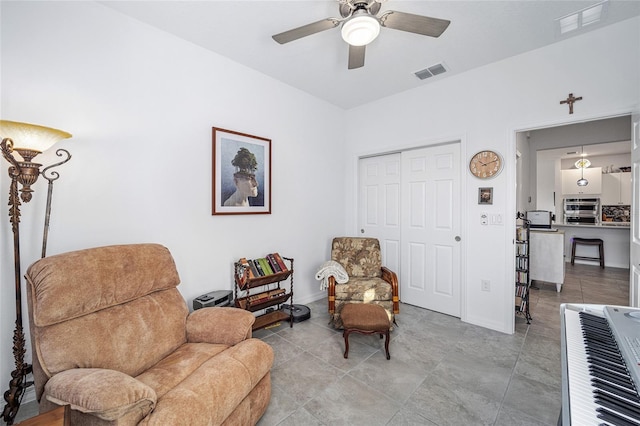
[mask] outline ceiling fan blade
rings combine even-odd
[[[412,14],[403,12],[393,11],[387,11],[380,18],[381,25],[385,27],[433,37],[439,37],[446,29],[451,21],[441,19]]]
[[[271,36],[275,41],[281,44],[287,43],[313,34],[330,29],[334,28],[339,25],[342,21],[335,18],[328,18],[322,20]]]
[[[357,46],[349,45],[349,52],[348,69],[354,69],[359,68],[364,66],[365,52],[366,45],[361,46]]]

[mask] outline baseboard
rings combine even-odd
[[[297,298],[297,296],[294,300],[294,304],[305,304],[313,302],[327,297],[327,292],[322,290],[320,290],[317,292],[302,298]]]

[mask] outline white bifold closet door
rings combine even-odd
[[[359,208],[360,230],[363,236],[378,237],[381,242],[385,264],[398,273],[400,284],[400,298],[402,302],[459,317],[461,310],[461,267],[460,214],[461,198],[460,183],[460,143],[452,143],[375,157],[360,159],[360,181]]]

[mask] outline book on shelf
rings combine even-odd
[[[258,271],[253,261],[252,260],[248,260],[248,263],[252,272],[253,276],[253,278],[256,278],[260,276]]]
[[[276,273],[282,272],[282,271],[279,265],[275,259],[275,256],[272,254],[268,254],[266,257],[267,260],[272,270]]]
[[[255,278],[255,275],[254,275],[248,260],[246,258],[242,257],[238,262],[241,266],[238,272],[241,275],[238,275],[238,279],[241,284],[247,283],[247,279]]]
[[[266,258],[259,258],[258,261],[263,271],[265,276],[268,275],[272,275],[273,273],[273,271],[268,263]]]
[[[243,285],[249,280],[274,274],[288,272],[288,269],[282,257],[277,253],[271,253],[264,256],[266,257],[253,259],[241,258],[236,262],[244,268],[238,268],[236,272],[238,282]]]
[[[273,253],[272,255],[280,267],[282,272],[286,272],[288,269],[284,261],[277,251],[276,253]]]
[[[272,300],[281,296],[286,293],[285,289],[279,288],[248,296],[247,299],[251,304],[258,304],[266,302]]]
[[[521,270],[527,270],[528,268],[528,258],[526,257],[517,257],[516,262],[516,269]]]
[[[526,230],[525,228],[517,228],[516,231],[516,239],[521,242],[523,242],[527,241],[527,237]]]
[[[516,274],[516,279],[518,283],[523,284],[527,284],[528,282],[528,272],[524,271],[517,271]]]
[[[253,259],[251,261],[255,267],[258,273],[257,277],[258,276],[265,276],[265,272],[263,271],[262,267],[259,262],[258,259]]]
[[[528,245],[526,244],[518,244],[516,247],[516,255],[521,256],[526,256],[528,253]],[[521,242],[519,243],[524,243],[522,242]]]

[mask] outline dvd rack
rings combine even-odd
[[[530,314],[529,299],[529,295],[531,283],[529,271],[530,230],[530,222],[526,219],[522,213],[518,213],[517,220],[521,220],[521,224],[516,227],[515,247],[516,251],[515,264],[515,310],[516,314],[523,315],[529,325],[532,318]]]

